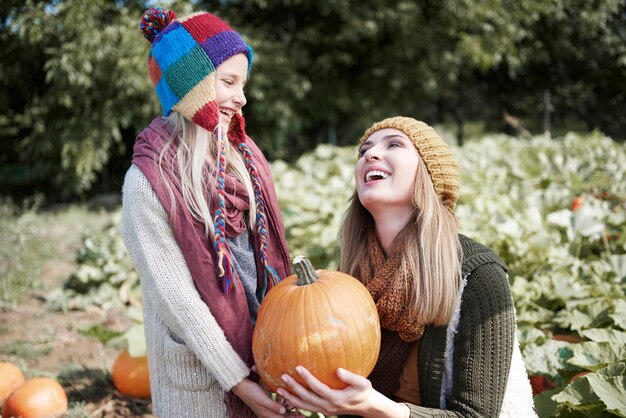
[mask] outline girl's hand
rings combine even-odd
[[[294,406],[290,404],[282,397],[279,394],[277,397],[277,402],[283,405],[286,410],[285,415],[295,418],[304,418],[304,416],[300,414]],[[266,386],[262,379],[261,379],[259,375],[258,379],[258,383],[268,394],[273,392]],[[257,365],[253,365],[251,370],[254,374],[258,376],[258,372],[256,366]]]
[[[286,411],[285,407],[279,403],[271,399],[266,391],[258,384],[246,378],[237,385],[232,388],[233,393],[245,402],[253,411],[258,416],[264,418],[282,418]]]
[[[349,414],[360,415],[364,417],[405,417],[406,407],[391,400],[373,389],[368,379],[341,368],[337,369],[337,375],[339,379],[349,385],[343,390],[333,390],[321,382],[302,366],[298,366],[296,370],[311,390],[307,389],[290,376],[285,374],[281,376],[283,380],[296,395],[292,394],[280,387],[277,392],[280,396],[284,397],[287,402],[297,408],[311,411],[320,412],[326,415],[336,415]]]

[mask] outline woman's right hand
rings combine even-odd
[[[256,415],[262,418],[283,418],[286,411],[285,407],[279,403],[271,399],[266,391],[258,384],[247,378],[232,388],[233,393],[237,396],[251,408]]]

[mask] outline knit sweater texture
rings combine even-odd
[[[427,326],[420,342],[418,372],[421,402],[420,406],[408,404],[412,417],[535,417],[530,384],[526,373],[516,337],[515,313],[504,262],[488,248],[461,235],[460,239],[464,257],[462,268],[464,284],[456,316],[446,327]],[[379,360],[370,378],[375,389],[388,396],[392,397],[399,387],[399,377],[410,350],[410,345],[401,340],[396,333],[384,331]]]
[[[227,412],[223,392],[229,390],[249,375],[250,370],[228,341],[206,304],[199,295],[181,251],[175,240],[167,215],[145,175],[135,166],[131,166],[124,180],[121,234],[133,262],[141,279],[145,333],[151,384],[153,413],[161,418],[176,417],[225,417]]]

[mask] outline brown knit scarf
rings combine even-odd
[[[396,252],[387,260],[374,231],[370,231],[368,238],[369,256],[360,262],[361,280],[369,291],[377,307],[381,326],[384,329],[397,332],[402,340],[409,342],[417,341],[423,334],[425,324],[419,324],[415,316],[410,314],[409,307],[409,296],[413,288],[406,289],[405,281],[400,272],[400,255]],[[413,281],[413,277],[406,277],[406,282],[410,285]]]

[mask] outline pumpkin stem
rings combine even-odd
[[[298,286],[302,286],[314,283],[319,277],[310,261],[307,257],[300,255],[293,258],[293,266],[296,273]]]

